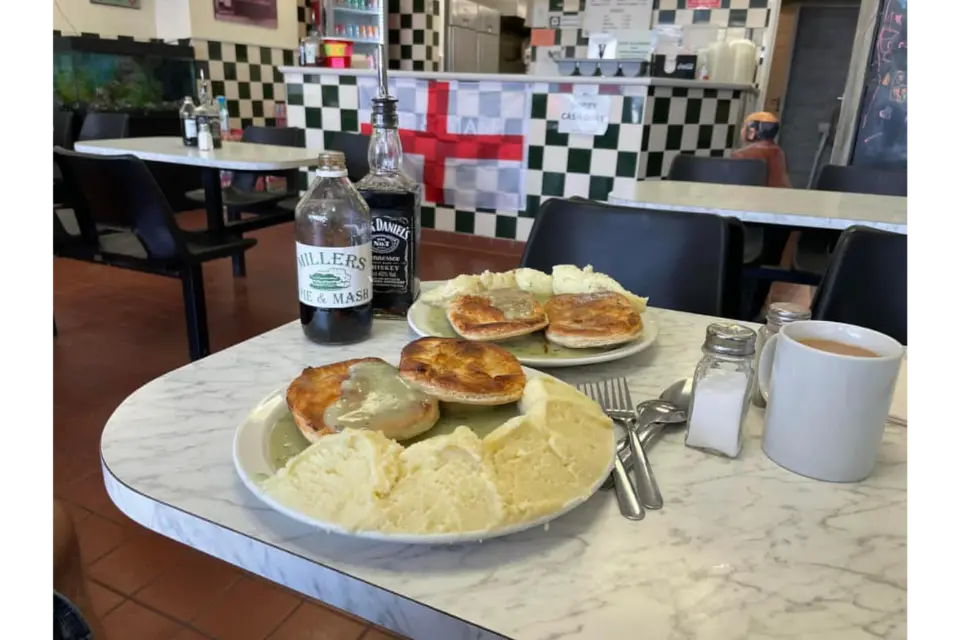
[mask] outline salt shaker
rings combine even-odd
[[[778,333],[781,327],[796,321],[809,320],[811,316],[811,311],[802,305],[786,302],[776,302],[769,306],[766,316],[766,325],[759,329],[755,352],[754,368],[757,368],[761,352],[764,346],[774,334]],[[752,401],[755,406],[764,408],[766,403],[755,380],[752,391]]]
[[[698,364],[694,374],[689,418],[685,442],[687,446],[731,458],[738,457],[742,446],[744,420],[755,375],[754,366],[755,345],[757,334],[750,328],[733,323],[721,322],[708,325],[702,351],[704,355]]]
[[[208,151],[213,149],[214,145],[213,138],[210,126],[206,121],[200,124],[198,136],[198,147],[200,151]]]

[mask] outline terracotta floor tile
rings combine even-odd
[[[87,586],[94,610],[102,618],[125,601],[125,597],[93,581],[88,581]]]
[[[104,488],[100,470],[99,447],[101,433],[112,412],[134,389],[188,362],[184,314],[179,283],[171,279],[61,259],[53,259],[54,310],[60,334],[54,340],[54,495],[63,498],[78,527],[83,557],[93,561],[87,572],[102,584],[93,588],[103,607],[113,604],[122,594],[147,599],[152,604],[126,601],[110,611],[112,629],[131,618],[183,640],[205,637],[149,611],[152,607],[176,620],[192,614],[206,625],[202,631],[222,640],[261,639],[274,630],[304,601],[299,595],[247,577],[229,585],[230,568],[209,569],[212,559],[139,527],[114,506]],[[228,259],[203,266],[212,347],[216,352],[297,318],[295,264],[292,260],[292,224],[251,233],[259,242],[247,255],[248,277],[234,279]],[[426,280],[449,278],[458,274],[509,269],[519,265],[522,244],[483,241],[470,237],[426,230],[423,235],[421,277]],[[320,611],[326,619],[344,622],[348,633],[363,623],[312,604],[299,609],[288,630]],[[202,211],[178,215],[178,223],[187,226],[203,226]],[[110,640],[142,639],[126,630]],[[225,590],[217,597],[205,598],[199,593],[216,591],[219,585]],[[194,613],[186,600],[204,600]]]
[[[152,533],[132,537],[119,547],[97,561],[88,568],[88,575],[123,594],[131,595],[156,579],[173,567],[187,561],[191,554],[198,553],[180,544]]]
[[[269,636],[269,640],[357,640],[366,629],[365,625],[340,615],[332,609],[304,601],[293,614],[286,619],[280,627]]]
[[[104,630],[110,640],[166,640],[179,629],[177,623],[132,601],[128,600],[103,618]]]
[[[61,449],[55,448],[53,469],[54,475],[54,489],[55,493],[73,483],[95,473],[99,472],[100,467],[99,460],[94,456],[78,451],[74,448],[65,448]]]
[[[407,640],[404,636],[398,635],[376,626],[371,626],[362,637],[361,640]]]
[[[135,599],[153,608],[164,612],[181,621],[188,621],[207,608],[225,591],[241,578],[240,572],[226,563],[208,556],[192,556],[187,562],[168,571],[136,593]]]
[[[297,598],[261,583],[246,578],[242,578],[218,598],[209,609],[198,615],[191,623],[197,629],[214,637],[226,640],[261,640],[278,627],[301,603]]]
[[[174,635],[170,636],[169,640],[209,640],[210,636],[205,635],[186,627],[180,627],[178,631]]]
[[[84,564],[90,565],[101,557],[120,546],[131,534],[129,530],[97,514],[91,514],[79,523],[75,525],[80,546],[81,554]]]
[[[91,511],[65,500],[60,500],[61,503],[69,514],[75,528],[84,520],[91,515]]]

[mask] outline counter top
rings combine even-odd
[[[318,153],[314,150],[282,146],[223,140],[221,148],[204,151],[184,145],[179,136],[167,136],[83,141],[74,143],[75,151],[99,155],[133,155],[143,160],[229,170],[269,170],[292,169],[316,164]]]
[[[653,86],[747,91],[752,93],[756,88],[750,84],[740,84],[652,77],[629,78],[625,77],[533,76],[522,74],[495,74],[456,72],[413,71],[389,70],[389,78],[410,78],[455,81],[518,83],[575,84],[630,86]],[[358,68],[340,69],[317,67],[282,66],[278,69],[284,74],[298,74],[303,75],[376,77],[375,70]]]
[[[842,230],[855,224],[903,234],[907,234],[907,197],[902,197],[797,189],[786,189],[659,180],[646,180],[616,188],[609,194],[608,201],[612,204],[656,209],[689,211],[735,217],[745,222],[773,224],[788,226]]]
[[[146,527],[313,597],[416,639],[471,640],[508,637],[526,640],[595,640],[599,638],[834,639],[857,637],[906,638],[906,587],[907,433],[904,427],[887,426],[875,474],[863,483],[843,484],[820,483],[785,471],[760,451],[760,412],[751,413],[743,453],[736,461],[718,458],[684,447],[681,433],[671,432],[651,448],[650,455],[666,504],[637,523],[620,517],[613,492],[603,491],[547,527],[477,544],[426,547],[364,541],[319,532],[272,511],[246,490],[234,470],[231,453],[235,428],[262,398],[285,385],[305,367],[362,355],[394,357],[413,336],[403,321],[376,321],[373,337],[358,345],[325,348],[308,342],[296,321],[168,373],[137,390],[116,409],[102,433],[101,452],[107,490],[120,509]],[[661,328],[653,347],[621,362],[550,372],[572,382],[626,374],[635,402],[655,396],[669,384],[692,373],[710,317],[652,309]]]

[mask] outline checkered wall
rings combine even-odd
[[[653,0],[652,27],[659,24],[694,25],[710,25],[722,27],[767,28],[770,21],[770,0],[720,0],[720,9],[686,9],[687,0]],[[562,47],[560,54],[563,58],[586,58],[588,40],[582,29],[555,29],[553,45]],[[576,15],[584,11],[586,0],[580,0],[579,11],[563,11],[564,0],[534,0],[538,2],[548,2],[550,11],[567,15]],[[538,47],[532,47],[531,54],[534,60],[538,59]]]
[[[733,148],[742,114],[742,95],[740,91],[637,86],[627,87],[600,87],[611,96],[610,120],[605,135],[595,136],[559,133],[557,121],[548,119],[549,94],[572,92],[572,85],[530,84],[529,115],[526,125],[524,178],[525,196],[521,210],[450,206],[424,200],[422,208],[422,225],[429,228],[525,241],[542,202],[549,198],[578,196],[605,201],[613,188],[628,187],[638,180],[663,177],[676,153],[721,156]],[[308,149],[325,149],[334,131],[359,132],[368,112],[367,105],[361,105],[358,77],[345,75],[287,75],[288,125],[305,128]],[[301,174],[301,190],[306,188],[309,176]]]
[[[651,91],[647,99],[647,106],[643,118],[644,127],[638,163],[638,179],[658,179],[666,176],[674,157],[681,152],[701,156],[722,157],[728,154],[739,139],[738,132],[744,116],[742,92],[729,90],[650,87]]]
[[[222,95],[226,97],[232,128],[244,128],[249,125],[272,126],[276,125],[275,103],[287,101],[283,76],[277,68],[282,65],[295,65],[295,50],[238,44],[210,40],[194,39],[192,43],[197,63],[205,63],[214,96]]]
[[[388,0],[388,50],[389,68],[394,69],[420,71],[440,71],[440,32],[443,27],[440,15],[441,0]]]

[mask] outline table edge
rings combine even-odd
[[[259,171],[282,170],[294,169],[313,166],[317,163],[315,158],[299,160],[279,161],[275,162],[265,161],[224,160],[220,161],[214,158],[199,158],[188,156],[168,156],[162,152],[125,150],[93,144],[99,141],[75,142],[74,149],[78,152],[104,156],[119,155],[131,155],[147,161],[196,167],[205,169]]]
[[[112,502],[122,513],[142,527],[176,541],[202,553],[209,555],[292,590],[304,597],[320,600],[369,621],[410,637],[419,637],[415,629],[403,628],[393,624],[395,616],[370,616],[370,612],[358,611],[347,601],[332,603],[318,593],[310,593],[267,575],[252,564],[245,564],[218,552],[228,545],[223,544],[204,548],[183,540],[174,530],[152,525],[130,502],[142,501],[163,511],[165,516],[172,515],[219,535],[226,533],[231,537],[236,536],[259,546],[271,557],[271,567],[280,564],[273,555],[296,564],[331,574],[333,578],[351,582],[362,590],[372,590],[395,599],[401,607],[415,608],[399,618],[407,621],[412,617],[431,619],[416,626],[433,629],[455,625],[464,629],[456,637],[473,640],[509,640],[509,638],[484,627],[330,566],[232,528],[212,521],[145,494],[129,485],[112,473],[101,451],[100,460],[106,490]],[[371,606],[377,604],[373,597],[365,601]],[[208,540],[214,536],[205,536]]]

